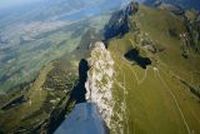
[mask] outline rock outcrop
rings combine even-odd
[[[184,9],[177,5],[163,3],[158,6],[159,8],[168,10],[176,15],[184,15],[185,12]]]
[[[88,72],[88,79],[85,85],[87,90],[86,98],[88,102],[96,103],[100,113],[105,121],[108,127],[110,127],[110,121],[112,116],[114,103],[113,105],[112,88],[114,72],[114,66],[113,68],[114,62],[108,50],[106,50],[105,46],[102,42],[98,42],[96,43],[95,43],[94,47],[91,53],[91,57],[88,59],[88,63],[90,67],[90,68]]]
[[[129,27],[128,17],[134,14],[138,11],[138,7],[139,7],[138,3],[132,1],[126,8],[114,13],[110,19],[107,25],[105,26],[104,31],[104,36],[105,40],[107,40],[116,36],[122,36],[128,32],[129,32],[129,29],[130,25]]]

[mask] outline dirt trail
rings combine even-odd
[[[180,106],[176,97],[173,92],[162,77],[161,76],[159,70],[156,68],[154,68],[154,70],[160,80],[167,90],[173,99],[173,100],[176,105],[182,119],[184,123],[187,130],[188,134],[191,134],[191,130],[184,115],[184,113]]]

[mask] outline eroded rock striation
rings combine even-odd
[[[93,49],[91,53],[91,57],[88,59],[88,63],[90,67],[90,69],[88,72],[88,79],[85,85],[87,91],[86,98],[88,102],[91,102],[96,103],[100,113],[108,126],[109,128],[110,126],[110,121],[112,116],[114,103],[113,101],[112,92],[112,88],[114,72],[114,61],[111,56],[109,51],[107,50],[106,49],[104,43],[100,42],[96,42]]]
[[[107,25],[105,26],[104,31],[104,36],[105,40],[107,40],[116,36],[122,36],[128,32],[129,32],[130,27],[129,24],[128,19],[129,21],[128,17],[134,14],[138,11],[138,7],[139,7],[138,3],[132,1],[126,8],[116,12],[112,15]]]

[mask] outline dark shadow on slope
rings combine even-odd
[[[191,92],[197,97],[200,99],[200,89],[197,87],[192,86],[192,85],[187,82],[183,80],[179,79],[181,83],[182,83],[187,87],[188,87]]]
[[[86,95],[85,83],[87,80],[87,72],[89,69],[88,62],[84,59],[82,59],[79,64],[79,81],[77,85],[76,85],[72,91],[71,95],[70,100],[73,100],[77,103],[75,104],[86,102],[85,93]]]
[[[141,57],[143,56],[139,55],[139,51],[136,49],[132,49],[128,51],[124,56],[127,60],[131,61],[135,61],[138,65],[144,69],[146,69],[146,67],[152,63],[150,59],[147,57]]]
[[[56,129],[60,126],[65,119],[66,114],[69,112],[70,112],[71,108],[74,106],[72,102],[74,101],[77,103],[75,104],[82,103],[86,102],[85,93],[86,95],[85,83],[87,80],[87,72],[89,69],[88,62],[84,59],[82,59],[79,64],[79,80],[75,87],[72,90],[70,96],[70,98],[68,99],[62,100],[65,101],[62,105],[55,109],[50,115],[49,119],[40,125],[33,131],[33,133],[37,133],[39,129],[40,130],[47,128],[47,134],[53,134]]]
[[[108,23],[109,24],[105,26],[104,30],[105,30],[104,34],[105,40],[112,38],[116,36],[120,36],[120,37],[127,33],[129,31],[128,20],[128,16],[123,12],[125,11],[119,11],[115,13],[114,13]]]
[[[22,104],[23,103],[27,102],[27,98],[23,95],[19,95],[21,96],[18,96],[14,98],[4,105],[1,109],[2,110],[8,110],[12,108],[16,107]]]
[[[131,16],[135,14],[138,10],[139,6],[137,2],[131,1],[133,2],[130,2],[126,8],[121,10],[114,13],[113,14],[110,19],[108,23],[104,28],[104,36],[105,40],[107,40],[114,37],[118,36],[121,37],[125,35],[127,33],[128,33],[130,28],[129,27],[129,16]]]
[[[92,103],[88,103],[86,102],[85,93],[86,95],[85,83],[87,80],[87,73],[89,69],[88,62],[84,59],[82,59],[79,64],[79,80],[77,84],[74,88],[71,93],[70,99],[68,103],[74,101],[76,102],[76,104],[72,111],[71,111],[66,119],[62,121],[62,122],[57,128],[57,129],[54,134],[60,134],[71,133],[80,134],[78,133],[86,134],[90,133],[99,134],[109,134],[109,130],[104,121],[101,117],[96,106],[96,104]]]

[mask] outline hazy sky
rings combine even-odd
[[[44,1],[42,0],[0,0],[0,8],[4,8],[16,5],[19,5],[33,2],[40,1]],[[135,1],[142,2],[146,0],[144,0],[137,0]],[[124,0],[124,2],[127,2],[131,0],[129,0]]]
[[[13,6],[18,5],[29,3],[37,1],[40,1],[38,0],[0,0],[0,8],[5,8]]]

